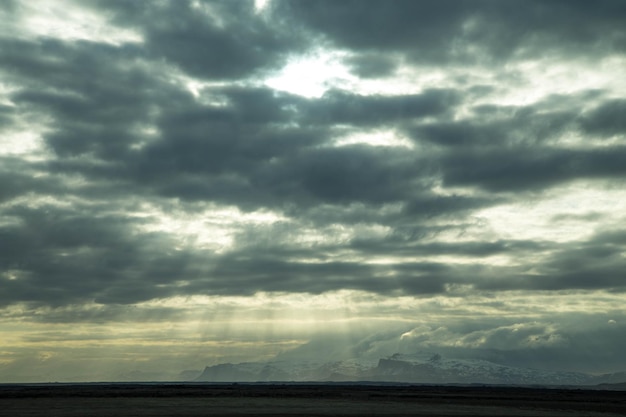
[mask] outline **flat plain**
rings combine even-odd
[[[0,384],[0,416],[83,416],[87,417],[114,416],[232,416],[251,415],[284,416],[528,416],[626,416],[626,392],[584,389],[503,387],[474,386],[468,387],[450,386],[317,384],[157,384],[126,384]]]

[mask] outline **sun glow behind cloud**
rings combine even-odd
[[[332,88],[346,89],[351,87],[351,84],[355,78],[350,74],[348,70],[341,62],[341,52],[320,50],[304,56],[295,57],[290,60],[285,67],[280,70],[278,74],[265,80],[265,84],[270,87],[280,91],[284,91],[310,98],[319,98],[327,91]]]

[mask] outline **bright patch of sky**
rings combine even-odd
[[[597,62],[592,62],[581,60],[556,60],[545,58],[513,63],[507,66],[505,72],[513,83],[507,83],[505,88],[490,100],[491,104],[520,106],[533,104],[554,95],[571,96],[581,92],[598,91],[604,90],[617,97],[623,97],[626,92],[626,81],[622,75],[623,69],[626,64],[626,58],[621,56],[609,56]]]
[[[259,13],[263,12],[271,3],[271,0],[254,0],[254,4],[255,10]]]
[[[598,232],[595,222],[589,220],[584,216],[589,215],[603,219],[602,224],[620,226],[626,219],[626,190],[604,190],[592,182],[577,182],[564,189],[547,192],[541,199],[525,201],[482,209],[474,213],[475,217],[483,222],[485,228],[501,239],[518,239],[561,242],[579,241],[590,237],[594,232]]]
[[[144,203],[136,215],[142,218],[151,220],[151,222],[141,225],[139,229],[144,232],[162,232],[171,235],[178,241],[178,245],[172,249],[181,250],[191,247],[198,249],[210,250],[216,253],[222,253],[234,248],[236,235],[247,227],[252,228],[271,224],[286,220],[282,215],[268,211],[244,213],[235,207],[219,207],[211,206],[199,211],[185,211],[180,208],[163,210],[151,204]]]
[[[3,132],[0,141],[0,156],[19,156],[23,159],[31,161],[40,160],[45,157],[45,148],[41,134],[34,129],[29,130]]]
[[[346,146],[358,144],[364,144],[372,146],[389,147],[402,147],[412,149],[415,147],[414,143],[410,140],[402,136],[393,130],[389,130],[381,129],[381,130],[358,132],[353,132],[346,135],[336,137],[333,142],[334,146]]]
[[[264,81],[267,86],[278,90],[311,98],[319,98],[330,88],[349,89],[356,78],[350,74],[348,69],[341,61],[343,53],[334,51],[320,50],[306,55],[292,58],[282,70],[277,74]]]
[[[82,7],[80,2],[69,0],[39,0],[35,2],[24,2],[20,3],[22,20],[20,26],[23,32],[38,37],[46,37],[55,38],[67,41],[75,41],[79,40],[106,43],[117,45],[130,42],[142,42],[141,35],[128,29],[111,26],[107,21],[106,17],[86,8]]]

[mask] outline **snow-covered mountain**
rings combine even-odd
[[[219,382],[254,382],[277,381],[356,381],[364,379],[368,372],[376,366],[376,362],[355,360],[349,360],[326,362],[302,361],[289,361],[285,360],[266,362],[250,362],[235,364],[220,364],[206,367],[196,381]]]
[[[527,368],[522,368],[507,366],[479,359],[445,359],[438,355],[434,355],[427,359],[420,355],[402,355],[396,354],[389,358],[380,360],[376,368],[372,370],[372,375],[377,380],[428,383],[473,383],[519,385],[583,385],[591,383],[591,376],[582,373],[549,371]]]
[[[526,385],[590,385],[605,382],[603,377],[593,376],[584,373],[551,371],[507,366],[480,359],[448,359],[432,353],[419,353],[413,355],[397,354],[374,361],[357,359],[323,362],[297,361],[286,361],[254,362],[234,364],[221,364],[207,367],[195,381],[220,382],[321,381],[359,381],[452,384],[456,383],[465,384],[483,383],[487,384]]]

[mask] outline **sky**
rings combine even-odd
[[[626,9],[626,1],[442,0],[268,0],[264,1],[0,0],[0,382],[173,379],[181,372],[225,362],[381,358],[395,353],[438,352],[444,356],[482,358],[509,365],[596,373],[626,371]]]

